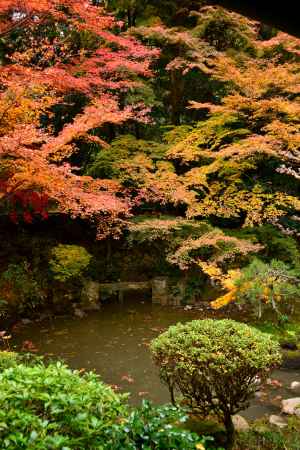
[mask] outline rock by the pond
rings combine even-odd
[[[92,311],[99,310],[100,308],[100,302],[99,283],[91,280],[86,280],[83,287],[82,291],[80,308],[84,311]]]
[[[45,313],[43,313],[39,315],[35,321],[38,322],[44,321],[44,320],[49,318],[49,314]]]
[[[232,420],[234,427],[237,432],[242,432],[247,431],[251,428],[250,427],[246,419],[243,417],[239,415],[234,415],[232,418]]]
[[[290,389],[297,393],[300,393],[300,382],[296,381],[293,381],[290,386]]]
[[[276,415],[271,415],[269,418],[269,423],[278,427],[279,428],[283,428],[287,426],[287,424],[285,420],[280,416]]]
[[[282,401],[282,412],[286,414],[293,415],[300,417],[300,397],[296,397],[298,398],[294,398],[283,400]]]
[[[22,318],[24,319],[21,319],[22,324],[27,325],[32,323],[32,320],[31,320],[27,318]]]
[[[83,318],[87,315],[86,314],[85,312],[78,308],[74,308],[74,316],[75,316],[82,319]]]
[[[285,354],[284,355],[282,366],[282,368],[290,369],[295,370],[300,370],[300,351],[298,350],[294,352],[288,352]]]
[[[185,306],[184,310],[187,311],[188,311],[193,309],[192,306],[188,305],[186,306]]]
[[[273,387],[274,388],[278,388],[282,387],[282,383],[279,380],[275,379],[268,378],[266,381],[266,384]]]
[[[261,391],[257,391],[255,394],[255,397],[260,400],[266,397],[267,393],[266,395],[266,392]]]
[[[298,348],[296,343],[286,342],[284,342],[280,344],[281,346],[281,348],[288,350],[294,351]]]

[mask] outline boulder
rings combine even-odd
[[[255,394],[255,397],[258,399],[263,399],[267,394],[265,392],[261,391],[257,391]]]
[[[152,280],[152,301],[154,304],[167,305],[169,302],[169,293],[168,282],[167,278],[161,277],[157,277]]]
[[[85,312],[80,309],[75,307],[74,310],[74,315],[77,317],[81,318],[81,319],[85,317],[86,316]]]
[[[32,323],[32,320],[31,320],[27,318],[22,318],[24,319],[21,319],[22,324],[27,325]]]
[[[294,398],[283,400],[282,403],[282,412],[286,414],[293,415],[300,417],[300,397],[296,397],[298,398]]]
[[[281,345],[281,348],[286,349],[284,350],[296,351],[298,348],[296,343],[288,342],[283,342],[279,345]]]
[[[290,386],[291,387],[289,388],[295,392],[300,394],[300,382],[298,381],[293,381]]]
[[[189,311],[193,309],[193,307],[189,305],[185,306],[184,309],[185,311]]]
[[[271,415],[269,418],[269,423],[278,427],[279,428],[283,428],[287,426],[287,424],[285,420],[281,416],[275,415]]]
[[[282,368],[297,370],[300,370],[300,350],[296,350],[298,351],[290,352],[284,352],[283,354],[284,358],[283,359]]]
[[[79,306],[83,311],[92,311],[99,310],[100,308],[100,294],[99,283],[91,280],[86,280],[83,287],[81,297],[81,302]]]
[[[250,427],[246,419],[243,417],[239,415],[234,415],[232,418],[233,423],[234,427],[237,432],[242,432],[247,431],[251,428]]]

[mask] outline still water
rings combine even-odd
[[[168,389],[160,383],[158,372],[151,359],[149,344],[152,339],[173,324],[203,318],[207,313],[195,310],[186,311],[181,308],[162,307],[146,301],[142,302],[135,299],[127,299],[123,306],[113,302],[107,304],[99,311],[91,313],[82,318],[69,316],[29,323],[16,328],[14,335],[14,347],[18,350],[30,348],[37,353],[53,358],[59,358],[65,361],[73,368],[79,369],[94,370],[100,375],[103,381],[111,385],[120,392],[130,392],[130,403],[139,404],[143,398],[149,399],[156,403],[169,402]],[[251,407],[242,414],[250,420],[268,414],[273,414],[279,412],[280,397],[287,398],[294,396],[288,388],[292,381],[300,381],[300,373],[295,371],[279,370],[273,374],[273,378],[282,383],[282,388],[276,381],[274,386],[270,384],[261,396],[253,401]]]

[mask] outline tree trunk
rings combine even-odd
[[[134,131],[136,139],[140,139],[140,127],[138,122],[135,122],[134,125]]]
[[[137,12],[135,7],[129,7],[127,10],[127,14],[128,28],[135,27],[136,25]]]
[[[131,17],[131,10],[129,7],[127,10],[127,16],[128,28],[130,28],[132,26],[131,23],[132,22]]]
[[[136,7],[133,11],[132,16],[132,26],[135,27],[136,25],[137,14],[137,10]]]
[[[176,402],[175,398],[174,387],[171,385],[169,385],[169,391],[172,405],[176,406]]]
[[[229,414],[225,416],[224,423],[226,430],[227,438],[226,445],[226,449],[228,450],[232,450],[235,442],[235,431],[234,426],[232,420],[232,418],[230,414]]]
[[[174,125],[180,125],[180,121],[182,106],[182,102],[184,90],[184,78],[180,70],[175,69],[170,72],[170,95],[171,117],[171,123]]]
[[[111,241],[109,237],[107,240],[107,244],[106,251],[107,249],[106,256],[106,270],[109,271],[111,270],[112,266],[112,254]]]

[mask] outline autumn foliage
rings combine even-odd
[[[120,26],[111,15],[106,15],[104,10],[88,3],[73,1],[33,1],[21,2],[9,1],[1,2],[0,13],[3,18],[2,27],[7,50],[0,72],[1,93],[0,104],[1,204],[15,222],[22,216],[25,221],[30,222],[36,214],[46,219],[49,209],[79,217],[96,220],[100,237],[120,226],[120,222],[129,212],[129,205],[118,182],[94,179],[76,174],[76,169],[67,161],[76,150],[76,143],[79,139],[94,142],[104,142],[94,130],[108,124],[119,124],[130,119],[146,121],[147,111],[141,102],[120,105],[120,95],[125,96],[127,90],[142,83],[143,79],[151,75],[150,64],[158,51],[146,48],[131,37],[123,37],[118,32]],[[85,104],[59,132],[55,133],[51,124],[54,106],[64,101],[69,93],[84,95]],[[48,115],[48,126],[44,126],[40,119]],[[14,39],[18,40],[18,45],[14,45]]]
[[[300,79],[299,75],[300,47],[299,39],[219,7],[205,6],[205,2],[186,2],[178,12],[178,0],[170,1],[170,11],[151,0],[143,2],[106,1],[107,11],[96,2],[83,2],[78,0],[32,1],[7,1],[0,4],[1,25],[0,72],[0,208],[16,223],[45,219],[53,213],[84,219],[97,227],[97,237],[120,236],[125,227],[127,240],[137,243],[136,236],[145,233],[144,241],[163,243],[160,249],[170,267],[186,272],[196,269],[225,291],[217,304],[221,306],[235,299],[235,282],[243,266],[250,263],[254,253],[269,258],[267,238],[258,240],[256,234],[259,227],[269,226],[286,239],[296,239],[300,236],[299,217]]]

